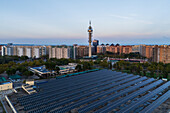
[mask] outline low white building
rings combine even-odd
[[[13,89],[13,83],[11,82],[6,82],[4,83],[0,83],[0,91],[6,90]]]
[[[70,72],[74,72],[77,65],[77,63],[70,63],[67,65],[59,66],[60,70],[59,72],[62,74],[69,73]]]
[[[34,85],[34,80],[26,80],[26,84],[33,85]]]

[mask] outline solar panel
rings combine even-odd
[[[114,84],[114,85],[118,85],[125,82],[132,80],[139,77],[135,76],[133,77],[120,82]],[[58,106],[58,105],[62,105],[60,104],[58,104],[58,101],[55,105],[54,102],[52,106],[50,105],[51,106],[46,106],[49,107],[54,108]],[[97,90],[100,91],[105,90],[105,89],[113,87],[113,85],[102,89],[101,88]],[[93,94],[98,91],[92,91],[94,92],[90,92],[88,93]],[[89,96],[87,95],[83,94],[85,95],[81,95],[84,97]],[[108,90],[111,92],[113,91]],[[48,108],[43,108],[46,109]],[[93,97],[95,97],[94,95]],[[106,93],[106,92],[105,91],[105,93]],[[104,95],[105,95],[105,94],[104,93]],[[85,99],[85,101],[86,101],[86,100]]]
[[[120,96],[132,91],[136,89],[141,87],[142,86],[147,84],[153,81],[155,79],[150,79],[148,80],[147,80],[143,82],[138,84],[139,85],[133,86],[131,87],[122,91],[115,94],[109,96],[100,100],[93,103],[89,104],[86,106],[78,110],[80,113],[83,113],[91,110],[98,107],[99,106],[104,104],[111,100],[112,100]]]
[[[99,72],[97,71],[97,73],[95,72],[93,73],[92,71],[91,73],[87,73],[86,76],[74,76],[74,77],[65,78],[63,80],[60,79],[60,80],[51,80],[48,82],[48,84],[40,84],[39,86],[49,86],[51,83],[55,83],[56,84],[56,81],[59,84],[59,83],[63,83],[64,82],[64,80],[66,81],[69,82],[70,80],[73,80],[73,79],[78,79],[78,77],[85,77],[86,78],[88,77],[88,74],[90,74],[89,76],[94,75],[92,77],[94,77],[95,75],[100,75],[100,74],[103,74],[103,71],[104,73],[112,73],[113,74],[113,72],[112,71],[109,71],[105,69],[105,70],[100,70]],[[20,99],[25,98],[25,96],[20,98]],[[30,97],[31,95],[29,95]],[[95,74],[94,74],[95,73]],[[27,96],[26,96],[27,97]]]
[[[84,88],[81,90],[74,92],[75,93],[70,93],[65,95],[57,96],[53,98],[51,98],[47,100],[46,99],[43,104],[43,101],[39,101],[37,102],[38,104],[31,105],[27,106],[26,107],[30,109],[33,108],[38,107],[36,106],[40,106],[44,104],[45,104],[59,100],[63,98],[67,98],[71,96],[75,95],[79,93],[83,93],[84,94],[80,94],[82,95],[78,97],[79,96],[75,96],[75,98],[72,97],[71,99],[67,99],[66,101],[62,101],[60,104],[64,102],[65,103],[72,102],[70,101],[77,100],[84,97],[97,92],[97,91],[101,91],[118,84],[118,85],[129,80],[131,80],[137,78],[137,77],[127,79],[129,78],[127,77],[132,77],[132,75],[129,75],[122,77],[114,79],[114,80],[106,82],[101,84],[95,85],[91,87]],[[103,86],[104,85],[106,85],[108,86],[105,86],[105,87],[98,89],[88,92],[88,94],[82,92],[84,92],[86,91],[87,93],[88,90]],[[116,83],[113,83],[115,81],[124,79],[127,78],[126,80]],[[109,83],[111,83],[113,84],[108,85],[107,84]]]
[[[103,113],[108,112],[119,106],[124,103],[128,101],[127,100],[133,99],[135,97],[149,90],[150,89],[155,87],[163,82],[162,80],[159,80],[149,85],[144,87],[145,88],[142,88],[139,90],[123,98],[121,98],[121,99],[109,104],[109,105],[106,106],[96,111],[95,113]]]
[[[31,99],[29,97],[35,98],[35,96],[36,95],[31,96],[30,94],[29,96],[24,97],[26,98],[21,98],[24,100],[29,99],[27,100]],[[52,88],[55,90],[57,87],[55,84],[55,88]],[[39,95],[41,95],[41,92],[40,94],[39,92],[36,96]],[[100,79],[104,78],[103,76],[102,78],[98,78]],[[42,92],[43,95],[45,93],[43,92]],[[82,85],[84,83],[83,81]],[[105,79],[107,79],[106,77]],[[85,82],[87,82],[86,80]],[[66,85],[65,87],[67,87]],[[124,73],[124,75],[125,75],[125,74]],[[94,81],[94,80],[93,79],[93,81]],[[81,82],[81,81],[80,80],[80,82]],[[74,85],[74,84],[73,83],[73,85]],[[63,86],[64,88],[64,85]],[[62,88],[61,87],[61,89],[62,89]],[[48,90],[49,92],[49,89]]]
[[[170,98],[170,90],[168,91],[160,97],[155,101],[141,111],[139,112],[142,113],[150,113],[154,111],[154,109],[155,109],[169,98]]]
[[[142,80],[146,79],[146,77],[144,77],[133,81],[129,83],[124,84],[116,88],[111,89],[107,91],[101,93],[90,97],[86,99],[78,101],[74,104],[69,105],[59,109],[58,109],[53,112],[57,112],[61,110],[63,112],[71,111],[69,110],[72,108],[74,108],[87,103],[91,101],[95,100],[104,96],[105,95],[107,95],[116,91],[122,89],[135,83],[136,82],[138,82]]]
[[[74,88],[75,87],[65,90],[61,90],[63,91],[52,93],[51,91],[51,93],[47,95],[47,93],[43,93],[41,96],[39,93],[37,97],[37,95],[32,98],[33,99],[35,100],[29,100],[22,103],[22,105],[26,105],[24,104],[38,100],[39,96],[42,100],[43,97],[48,97],[52,95],[52,96],[57,95],[59,95],[65,92],[65,93],[75,90],[77,90],[77,87],[79,87],[79,88],[83,86],[81,85],[80,85],[76,87]],[[111,80],[111,78],[106,78],[100,81],[96,81],[99,82],[107,80]],[[90,85],[88,84],[84,84],[83,88],[84,87]],[[92,82],[92,86],[94,83],[95,82]],[[35,98],[37,99],[34,99]]]
[[[56,85],[50,88],[43,88],[44,90],[46,89],[50,90],[49,89],[59,88],[57,89],[64,89],[62,88],[67,87],[65,88],[73,86],[75,85],[76,86],[82,84],[84,84],[96,81],[103,79],[104,79],[108,80],[106,79],[116,77],[116,76],[109,76],[105,77],[107,76],[104,77],[104,75],[100,76],[93,78],[89,78],[87,81],[86,79],[78,80],[78,82],[74,83],[73,82],[75,81],[70,81],[71,83],[70,82],[69,86],[66,86],[68,84],[62,84],[58,85],[60,86]],[[127,75],[128,74],[122,74],[120,75],[119,76]],[[118,76],[118,75],[117,73],[116,75],[117,75],[117,78]],[[70,86],[70,85],[71,85],[72,86]]]
[[[156,89],[154,90],[150,93],[142,97],[137,101],[134,103],[130,104],[119,111],[118,113],[125,113],[129,112],[133,110],[140,105],[145,102],[149,100],[149,99],[157,94],[170,86],[170,81],[162,85]]]
[[[127,106],[119,106],[124,104],[130,100],[136,99],[138,96],[155,87],[164,81],[160,80],[153,82],[156,79],[147,79],[147,77],[143,77],[130,75],[124,73],[106,70],[102,70],[94,72],[96,70],[91,70],[80,73],[74,73],[83,75],[73,76],[73,74],[64,75],[71,77],[61,78],[63,79],[50,80],[46,83],[38,85],[42,91],[36,94],[31,95],[22,97],[18,99],[19,103],[23,106],[25,111],[29,113],[40,113],[44,112],[53,113],[61,113],[70,111],[76,107],[79,113],[91,112],[93,109],[95,113],[103,113],[111,111],[114,109],[119,107],[120,111],[119,112],[123,111],[128,112],[136,109],[140,105],[144,104],[146,98],[144,98],[146,95],[142,97],[135,101],[136,102],[134,107],[127,107],[131,109],[126,111],[124,110]],[[155,101],[161,103],[167,99],[167,93],[164,97],[163,95]],[[154,92],[156,93],[152,96],[148,95],[147,99],[150,99],[158,93]],[[157,90],[157,92],[166,90],[162,86],[162,89]],[[156,103],[153,102],[152,105],[157,107]],[[121,96],[121,99],[117,98]]]

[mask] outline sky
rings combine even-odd
[[[86,45],[88,44],[88,35],[87,31],[89,24],[89,20],[93,21],[92,22],[93,31],[93,39],[97,39],[102,43],[115,43],[113,44],[119,43],[123,45],[144,44],[170,44],[170,0],[0,0],[0,43],[8,43],[10,42],[18,44],[46,44],[59,45],[64,44],[71,45],[76,43]]]

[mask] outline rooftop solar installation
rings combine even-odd
[[[76,113],[103,113],[112,112],[125,113],[134,111],[143,113],[146,111],[149,113],[151,112],[170,97],[170,92],[168,91],[170,86],[170,82],[166,82],[161,80],[157,80],[152,78],[148,78],[143,76],[135,75],[124,73],[103,69],[104,70],[98,70],[94,69],[94,70],[85,71],[81,73],[71,74],[65,76],[59,77],[54,80],[49,80],[46,82],[36,84],[39,91],[38,93],[33,94],[21,97],[17,99],[23,109],[27,113],[63,113],[67,112]],[[149,101],[152,100],[149,105],[144,104]],[[156,99],[152,99],[152,98],[156,96]]]

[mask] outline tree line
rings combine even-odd
[[[79,71],[87,70],[88,69],[92,69],[94,64],[93,61],[83,61],[71,59],[66,59],[62,58],[62,59],[51,58],[51,59],[44,60],[40,59],[32,60],[34,61],[29,61],[25,60],[24,62],[20,63],[18,63],[14,61],[9,61],[8,63],[0,64],[0,74],[4,73],[5,72],[9,75],[14,75],[18,70],[20,74],[21,72],[21,75],[30,76],[34,74],[30,70],[29,72],[29,67],[35,67],[45,65],[48,70],[52,72],[52,70],[56,71],[58,75],[59,73],[60,68],[57,66],[64,65],[68,65],[68,63],[76,63],[80,65],[77,65],[76,69]]]
[[[161,79],[162,78],[168,78],[166,79],[170,80],[170,64],[157,63],[153,62],[149,63],[150,62],[142,63],[132,63],[124,61],[120,61],[116,63],[113,66],[116,70],[125,72],[130,73],[136,74],[144,76],[152,77]]]

